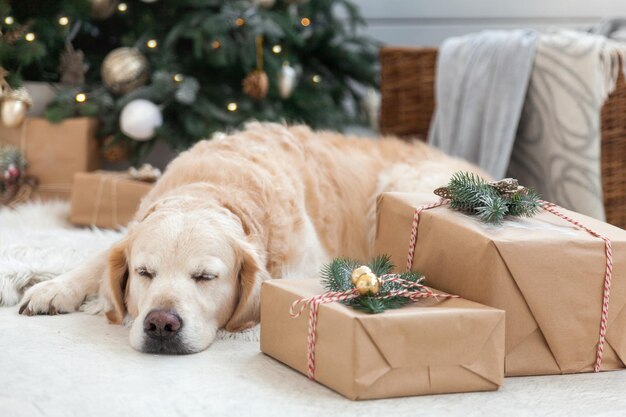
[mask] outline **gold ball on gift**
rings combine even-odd
[[[370,268],[365,265],[363,265],[353,270],[351,274],[351,281],[353,285],[356,285],[356,282],[359,277],[364,274],[370,273],[372,272]]]
[[[263,71],[257,69],[249,74],[242,82],[243,86],[243,90],[247,95],[256,100],[260,100],[266,97],[268,93],[269,89],[269,80],[267,74]]]
[[[97,20],[101,20],[109,18],[114,12],[118,4],[118,0],[89,0],[91,7],[91,14],[93,18]]]
[[[379,293],[381,283],[378,277],[374,274],[372,272],[363,274],[357,278],[355,286],[361,295],[375,295]]]
[[[149,78],[149,64],[145,56],[136,48],[124,47],[120,47],[110,52],[103,61],[101,69],[101,73],[102,79],[107,88],[116,93],[121,94],[125,94],[145,85]]]
[[[21,88],[10,91],[3,96],[0,111],[0,118],[4,126],[11,128],[21,125],[25,118],[28,111],[32,105],[32,100],[28,91],[24,88]]]

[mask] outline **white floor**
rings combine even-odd
[[[622,416],[626,415],[626,372],[542,377],[508,378],[499,392],[458,394],[358,402],[349,401],[262,354],[256,341],[220,340],[202,353],[185,356],[161,356],[138,353],[129,347],[126,328],[107,324],[105,318],[81,313],[49,317],[25,317],[17,315],[16,307],[0,307],[0,417],[85,416],[251,416],[391,416]]]

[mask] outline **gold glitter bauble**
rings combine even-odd
[[[355,286],[361,295],[375,295],[379,293],[380,287],[380,281],[378,277],[374,274],[370,272],[360,275],[356,281]]]
[[[21,125],[25,118],[28,111],[32,105],[32,99],[26,88],[19,88],[5,93],[2,99],[0,111],[0,118],[4,126],[11,128]]]
[[[370,273],[372,272],[370,268],[364,265],[361,266],[353,270],[351,274],[351,281],[353,285],[356,285],[356,282],[359,277],[364,274]]]
[[[97,20],[101,20],[109,18],[115,11],[119,0],[88,0],[91,5],[91,14],[93,18]]]
[[[137,48],[122,47],[113,50],[106,56],[102,64],[101,71],[102,80],[107,87],[114,92],[120,94],[125,94],[138,88],[145,84],[149,78],[149,63],[143,54]]]
[[[266,97],[268,93],[269,89],[269,80],[267,74],[263,71],[257,69],[250,73],[242,82],[243,86],[243,90],[247,95],[256,100],[260,100]]]

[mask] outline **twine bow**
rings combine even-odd
[[[567,216],[560,211],[562,208],[553,203],[541,200],[542,208],[548,212],[557,216],[592,235],[603,240],[605,244],[605,255],[606,259],[605,268],[603,290],[603,299],[598,341],[596,349],[596,358],[594,366],[594,372],[599,372],[601,367],[608,324],[608,311],[609,305],[613,263],[611,242],[609,238],[604,236],[572,218]],[[420,215],[422,211],[449,204],[450,200],[442,197],[438,202],[426,205],[416,208],[414,212],[407,256],[407,271],[410,271],[413,265]]]
[[[319,305],[334,302],[355,299],[361,296],[356,288],[340,292],[328,292],[308,298],[304,298],[294,301],[290,307],[290,317],[297,318],[304,312],[305,308],[309,307],[309,315],[307,345],[307,375],[309,379],[315,380],[315,351],[317,332],[317,321],[319,310]],[[394,282],[399,284],[403,287],[402,289],[390,291],[384,295],[374,296],[371,298],[384,299],[396,297],[403,297],[413,301],[426,298],[444,299],[455,298],[458,296],[446,294],[437,294],[418,282],[409,281],[402,279],[396,274],[389,274],[379,277],[384,282]]]

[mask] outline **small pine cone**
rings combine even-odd
[[[434,190],[434,194],[440,197],[445,199],[449,199],[451,198],[451,194],[448,187],[440,187]]]
[[[256,70],[247,75],[243,82],[243,90],[247,95],[256,100],[260,100],[266,97],[268,93],[269,87],[269,80],[267,75],[264,71]]]

